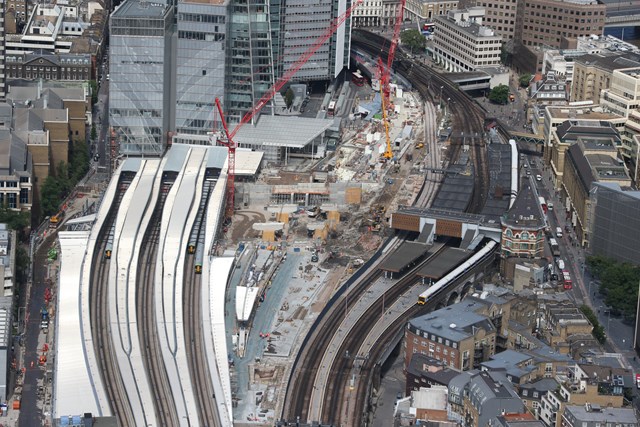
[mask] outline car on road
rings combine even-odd
[[[556,237],[558,238],[562,238],[563,236],[563,232],[561,227],[556,227]]]
[[[538,181],[542,181],[542,176],[538,174],[537,176],[536,174],[536,180]]]

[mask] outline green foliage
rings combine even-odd
[[[593,326],[593,330],[592,333],[594,337],[599,343],[604,344],[606,341],[606,334],[603,326],[599,322],[596,315],[591,308],[586,305],[581,305],[580,309],[585,316]]]
[[[605,297],[604,301],[606,305],[610,307],[613,313],[621,313],[627,321],[635,319],[637,306],[638,292],[638,288],[640,281],[640,268],[632,264],[619,262],[614,259],[598,256],[587,257],[587,263],[594,277],[600,278],[601,283],[599,291]]]
[[[24,212],[16,211],[9,209],[6,205],[0,206],[0,223],[6,223],[8,228],[17,231],[18,235],[18,240],[24,240],[28,235],[27,231],[30,225],[31,219],[29,212]]]
[[[94,123],[94,125],[93,123],[91,129],[90,138],[94,143],[97,137],[97,131]]]
[[[521,76],[520,75],[519,82],[520,86],[524,88],[528,87],[530,83],[532,77],[531,74],[525,74]]]
[[[81,141],[76,141],[71,145],[70,162],[69,178],[74,186],[78,182],[85,176],[89,169],[89,153],[87,144]]]
[[[287,108],[290,108],[293,103],[295,95],[291,87],[286,92],[284,97]]]
[[[54,215],[58,212],[60,204],[69,193],[73,186],[69,177],[67,165],[63,162],[60,162],[55,175],[49,175],[45,180],[41,188],[41,206],[43,215],[48,216]]]
[[[55,175],[51,175],[45,179],[41,189],[41,202],[42,214],[45,216],[50,216],[57,213],[63,200],[68,196],[76,184],[85,176],[89,169],[89,154],[87,144],[81,141],[76,141],[71,144],[69,156],[70,160],[70,166],[61,161],[57,168]]]
[[[43,215],[48,216],[54,215],[58,210],[59,205],[65,195],[61,185],[57,177],[50,175],[45,180],[41,188],[41,206]]]
[[[89,83],[91,98],[92,105],[94,105],[98,100],[98,89],[97,82],[94,80],[90,80]]]
[[[28,278],[28,273],[30,264],[30,260],[29,255],[26,249],[22,246],[18,245],[16,251],[16,259],[17,281],[20,283],[26,283]]]
[[[489,94],[489,98],[492,102],[500,104],[507,104],[508,100],[509,91],[509,87],[505,85],[501,84],[493,88]]]
[[[426,39],[419,30],[415,29],[409,29],[401,32],[400,37],[402,44],[407,46],[410,49],[411,53],[424,51],[426,47]]]

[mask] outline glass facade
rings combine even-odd
[[[610,257],[623,262],[630,262],[640,266],[640,214],[640,191],[622,191],[618,185],[612,184],[595,184],[591,191],[592,207],[591,222],[590,226],[591,230],[590,247],[592,254]]]
[[[250,111],[260,98],[273,86],[274,80],[269,9],[269,0],[231,0],[230,20],[228,31],[226,74],[225,108],[226,118],[229,123],[236,123],[240,121],[243,115]]]
[[[163,152],[172,123],[171,104],[171,43],[173,23],[173,8],[159,3],[148,3],[129,0],[118,8],[112,15],[110,23],[110,61],[109,108],[110,124],[115,134],[120,153],[125,154],[159,155]]]
[[[280,77],[294,66],[297,60],[310,48],[335,19],[345,12],[351,5],[351,0],[321,0],[311,3],[304,0],[270,0],[271,26],[276,79]],[[291,80],[305,82],[312,81],[331,80],[335,78],[349,62],[351,18],[349,18],[316,52],[300,69]]]
[[[177,25],[176,84],[176,110],[175,129],[177,133],[203,135],[212,132],[216,97],[223,99],[224,91],[226,27],[227,17],[227,7],[223,5],[215,5],[207,3],[192,3],[185,1],[178,4]]]

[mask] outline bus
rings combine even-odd
[[[547,215],[548,211],[548,206],[544,197],[540,196],[539,197],[539,203],[545,215]]]
[[[435,27],[435,23],[424,23],[422,27],[422,33],[425,34],[430,34],[434,32]]]
[[[551,249],[551,251],[553,256],[560,256],[560,249],[556,239],[550,237],[549,242]]]
[[[353,84],[359,87],[363,86],[365,81],[364,77],[362,75],[358,69],[357,71],[352,73],[352,78],[351,80]]]
[[[570,274],[568,271],[564,270],[562,273],[563,281],[564,281],[563,286],[565,290],[571,290],[572,288],[572,283],[571,279]]]
[[[335,114],[336,106],[336,101],[331,101],[329,104],[327,111],[327,112],[329,116],[333,116]]]

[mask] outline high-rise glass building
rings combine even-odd
[[[317,40],[329,27],[332,22],[346,11],[351,5],[351,0],[320,0],[312,2],[301,0],[270,0],[270,17],[276,77],[280,77],[290,69],[305,52],[315,44]],[[293,81],[306,82],[328,80],[333,80],[349,63],[351,20],[350,16],[300,69],[293,77]]]
[[[110,125],[115,135],[121,154],[159,155],[163,152],[173,124],[172,67],[171,56],[174,13],[174,8],[160,3],[141,2],[136,0],[129,0],[122,4],[113,12],[110,22],[110,60],[109,109]]]
[[[623,190],[617,183],[595,183],[591,191],[591,211],[587,220],[590,238],[589,247],[591,254],[614,258],[621,262],[627,262],[640,265],[640,247],[638,243],[640,239],[640,191]]]
[[[269,0],[231,0],[229,15],[227,50],[225,102],[226,119],[231,123],[237,123],[273,85],[274,78],[269,9]]]
[[[0,100],[4,100],[6,95],[5,82],[5,0],[0,0]]]
[[[212,130],[216,97],[223,99],[225,80],[225,51],[228,0],[212,1],[186,0],[178,2],[176,54],[171,57],[176,58],[175,69],[176,74],[175,79],[175,132],[182,134],[205,135]]]
[[[274,84],[318,39],[330,26],[332,21],[351,7],[351,0],[317,0],[311,3],[305,0],[177,0],[166,0],[152,3],[140,0],[126,0],[110,17],[110,123],[122,154],[161,154],[169,140],[179,135],[180,142],[209,143],[206,135],[215,126],[215,97],[222,98],[227,121],[232,125],[238,122],[257,105],[259,100]],[[347,19],[315,53],[291,80],[305,82],[333,80],[349,63],[351,19]],[[271,115],[270,103],[261,111]]]

